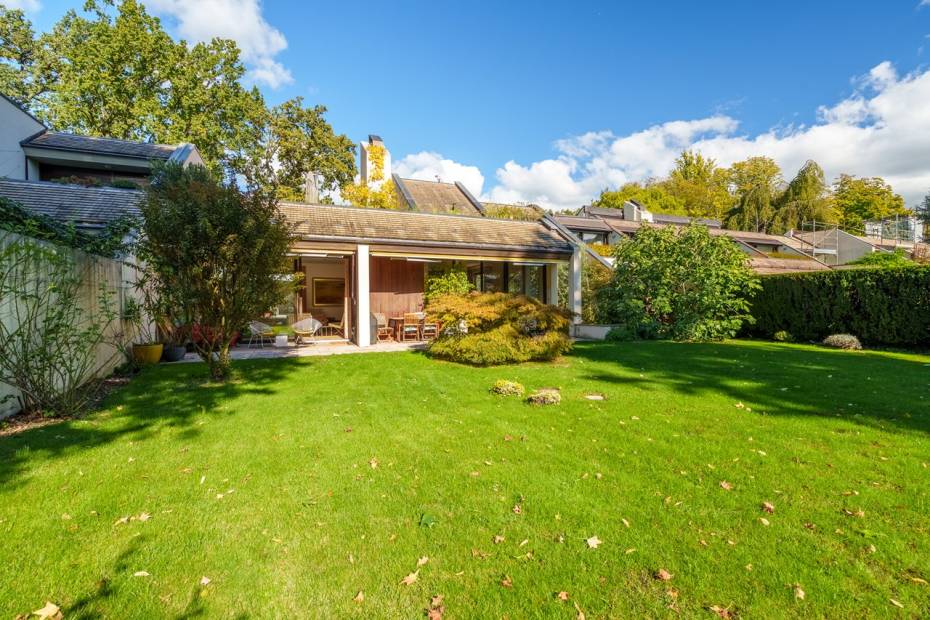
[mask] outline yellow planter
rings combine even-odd
[[[157,364],[161,358],[163,350],[163,344],[158,343],[154,344],[134,344],[132,348],[133,359],[139,364],[144,365]]]

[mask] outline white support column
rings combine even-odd
[[[581,323],[582,301],[582,249],[576,245],[573,250],[570,268],[569,303],[569,308],[573,315],[573,323]]]
[[[558,290],[559,286],[559,281],[558,277],[559,273],[559,264],[553,263],[546,265],[547,285],[547,304],[554,306],[558,306],[559,300]]]
[[[370,263],[369,246],[361,243],[357,248],[357,320],[356,331],[359,348],[371,345],[370,320]]]

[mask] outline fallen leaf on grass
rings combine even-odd
[[[898,601],[894,599],[889,599],[890,603],[895,606],[899,608],[904,608],[904,605]]]
[[[151,517],[151,515],[145,512],[142,512],[137,518],[138,521],[144,521],[142,522],[149,520]]]
[[[50,601],[47,601],[44,607],[38,610],[32,612],[32,615],[38,616],[40,619],[59,620],[63,617],[59,607]]]
[[[369,462],[369,464],[372,469],[376,469],[378,467],[379,463],[377,459],[378,458],[372,457]]]
[[[364,595],[363,591],[360,590],[352,600],[357,603],[359,603],[363,602],[365,598]]]
[[[760,523],[765,526],[769,526],[770,524],[770,522],[765,518],[763,517],[759,519]]]
[[[794,584],[794,595],[796,599],[800,600],[804,600],[806,596],[805,592],[799,584]]]
[[[417,581],[419,569],[418,569],[413,572],[409,574],[401,580],[401,584],[408,586],[412,584]]]
[[[132,575],[135,577],[147,577],[151,575],[147,571],[143,571],[137,571]]]
[[[512,580],[509,576],[505,575],[501,580],[500,582],[501,586],[505,587],[506,588],[512,588],[513,586]]]
[[[423,556],[418,559],[416,565],[418,568],[423,566],[428,563],[429,559],[427,556]]]
[[[436,595],[431,598],[429,607],[427,610],[427,616],[428,620],[442,620],[444,612],[443,597],[442,595]]]
[[[567,591],[561,591],[556,594],[556,598],[559,600],[564,601],[568,601],[569,599],[569,595]]]
[[[762,509],[767,513],[774,513],[775,509],[773,504],[767,501],[762,503]]]
[[[719,618],[729,619],[733,617],[729,609],[725,608],[716,605],[712,605],[709,609],[716,614]]]
[[[721,481],[720,480],[719,486],[725,490],[729,491],[733,488],[732,484],[725,480]]]
[[[499,544],[504,542],[506,538],[502,535],[495,535],[493,539],[493,543],[495,544]]]
[[[586,543],[589,548],[597,548],[602,542],[596,535],[586,539]]]
[[[206,586],[210,584],[211,583],[211,579],[207,576],[203,576],[200,581],[200,585],[202,586]]]
[[[659,580],[664,581],[668,581],[672,579],[673,575],[666,570],[661,568],[655,572],[654,577]]]
[[[925,586],[928,585],[928,581],[924,579],[919,577],[912,576],[908,578],[912,582],[916,584],[923,585]]]
[[[514,514],[522,514],[522,508],[519,504],[515,504],[512,510]]]
[[[622,524],[623,523],[626,528],[630,528],[631,527],[629,522],[627,519],[623,518],[621,520]]]
[[[577,602],[573,602],[575,608],[577,612],[576,620],[585,620],[585,615],[581,609]]]

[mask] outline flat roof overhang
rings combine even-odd
[[[94,168],[125,172],[148,173],[151,169],[150,160],[143,158],[127,156],[111,155],[53,148],[32,146],[24,146],[23,151],[28,158],[37,162],[71,167]]]
[[[360,243],[369,245],[371,254],[376,256],[430,258],[452,260],[485,260],[510,261],[531,260],[545,262],[568,262],[572,254],[571,246],[567,246],[563,249],[525,246],[505,246],[490,244],[468,244],[452,242],[426,242],[384,239],[310,237],[304,236],[291,247],[294,254],[318,252],[352,254]]]

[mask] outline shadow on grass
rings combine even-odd
[[[669,390],[688,396],[718,393],[751,407],[754,414],[836,417],[865,425],[930,432],[930,359],[874,352],[848,352],[764,342],[706,343],[680,343],[660,341],[625,343],[616,345],[585,343],[577,345],[570,356],[599,363],[589,368],[583,378],[613,384],[636,386],[642,389]]]
[[[145,369],[125,387],[110,394],[96,411],[79,420],[71,420],[0,438],[0,485],[6,488],[16,483],[27,469],[37,467],[50,460],[125,438],[141,441],[167,428],[176,429],[179,440],[190,440],[201,432],[194,420],[198,416],[222,416],[230,413],[219,405],[239,395],[248,394],[259,395],[275,393],[281,380],[293,373],[319,362],[302,357],[268,360],[247,360],[234,362],[232,379],[222,383],[209,382],[205,364],[162,365]]]

